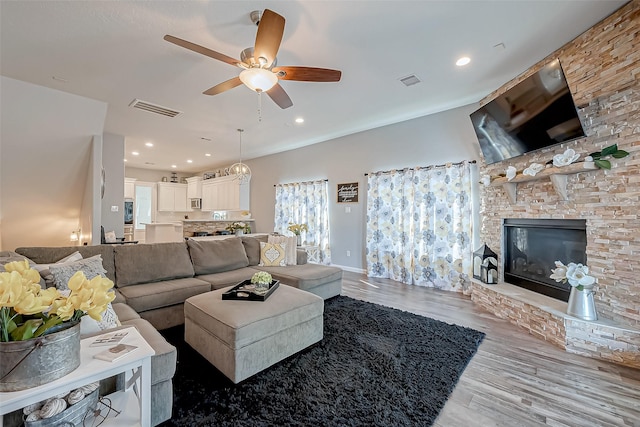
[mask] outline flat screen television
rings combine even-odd
[[[586,136],[559,60],[555,60],[470,115],[486,163],[490,164],[522,155],[528,152]]]

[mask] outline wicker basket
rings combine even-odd
[[[82,425],[87,412],[95,410],[97,405],[99,393],[99,387],[79,402],[69,407],[62,412],[49,418],[29,422],[25,421],[25,427],[77,427]]]

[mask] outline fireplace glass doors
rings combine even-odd
[[[570,285],[550,279],[551,269],[555,267],[555,261],[559,260],[566,265],[570,262],[586,264],[586,220],[526,219],[504,219],[503,225],[504,281],[564,301],[568,301],[570,290]]]

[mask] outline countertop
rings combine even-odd
[[[236,235],[234,234],[230,234],[228,235],[218,235],[210,236],[192,237],[188,237],[188,239],[195,240],[219,240],[236,237]],[[243,236],[254,237],[262,236],[266,236],[269,234],[265,233],[252,233],[248,234],[243,234]]]
[[[187,223],[204,222],[225,222],[223,223],[232,222],[251,222],[256,220],[251,218],[252,219],[227,219],[223,220],[217,219],[186,219],[181,222]]]

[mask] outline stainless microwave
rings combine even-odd
[[[190,198],[191,204],[191,208],[194,209],[200,209],[201,207],[201,199],[199,198],[192,198],[191,200]]]

